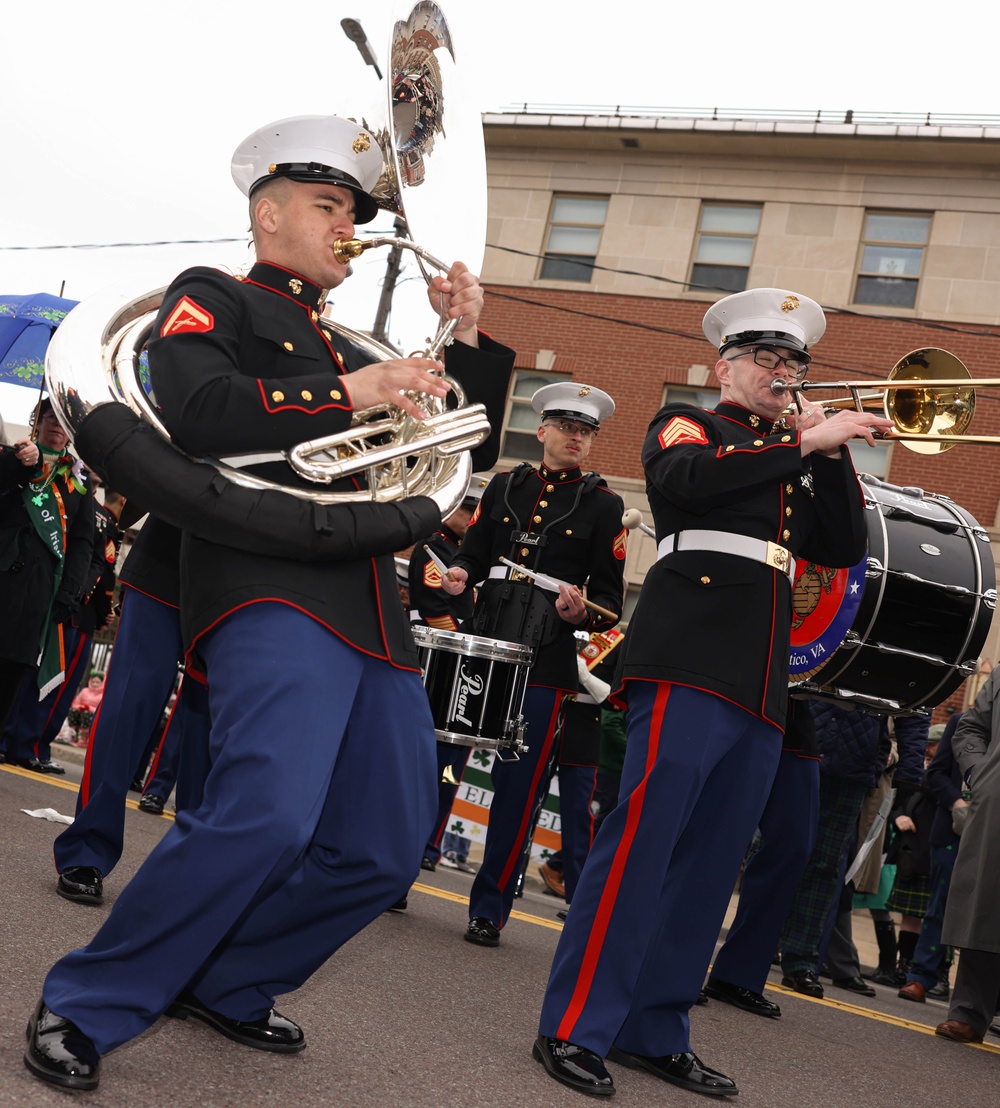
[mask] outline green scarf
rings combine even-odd
[[[48,474],[41,487],[29,485],[22,491],[22,499],[32,525],[57,562],[51,595],[40,635],[38,669],[39,700],[43,698],[64,680],[65,656],[62,624],[54,623],[52,616],[55,600],[62,578],[66,538],[65,506],[62,502],[62,493],[56,490],[54,481],[63,476],[66,480],[66,492],[85,491],[84,487],[72,472],[74,461],[72,456],[49,450],[40,446],[39,450],[48,463]]]

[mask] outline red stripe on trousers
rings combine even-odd
[[[671,684],[663,684],[657,689],[651,719],[644,778],[628,799],[625,830],[616,850],[598,906],[584,953],[574,992],[556,1034],[557,1038],[571,1042],[573,1029],[588,1000],[631,848],[640,822],[648,779],[656,760],[660,735],[671,688]]]
[[[515,841],[515,845],[501,874],[499,884],[501,890],[505,888],[513,873],[518,866],[522,855],[525,837],[528,831],[528,822],[535,809],[535,800],[541,777],[547,768],[562,695],[557,693],[554,701],[552,713],[544,741],[543,749],[536,765],[529,792],[528,802],[522,814],[522,818]]]

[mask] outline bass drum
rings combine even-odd
[[[862,473],[868,534],[868,556],[850,570],[833,570],[802,561],[796,568],[790,662],[791,693],[894,714],[910,714],[939,705],[976,671],[996,606],[996,575],[989,535],[970,514],[945,496],[894,486]]]

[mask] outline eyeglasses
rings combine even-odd
[[[752,355],[755,364],[767,369],[773,370],[784,364],[790,374],[797,380],[802,379],[808,371],[808,362],[792,357],[782,357],[774,350],[763,347],[756,347],[749,350],[744,351],[727,360],[732,361],[740,357]]]
[[[569,437],[573,436],[579,433],[582,439],[596,438],[599,429],[584,425],[577,424],[566,421],[548,421],[546,425],[555,427],[563,434]]]

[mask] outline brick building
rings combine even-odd
[[[828,310],[828,331],[815,350],[809,380],[882,380],[909,351],[938,347],[954,354],[976,378],[1000,378],[1000,120],[816,117],[712,113],[538,112],[527,110],[485,116],[490,213],[484,273],[491,333],[518,350],[518,373],[504,426],[504,463],[532,457],[534,421],[526,400],[538,386],[559,377],[584,380],[613,394],[619,407],[595,445],[590,461],[630,505],[648,512],[639,457],[646,426],[666,397],[715,404],[714,354],[700,330],[706,306],[729,291],[762,286],[785,287],[815,298]],[[995,541],[1000,533],[1000,453],[996,447],[959,445],[944,453],[922,456],[897,443],[856,450],[857,467],[891,483],[950,497],[974,516]],[[625,568],[630,585],[626,616],[655,553],[651,540],[635,532]],[[1000,436],[1000,387],[978,390],[972,433]],[[982,653],[990,663],[1000,655],[1000,625],[995,622]],[[959,707],[974,690],[963,687],[948,702]]]

